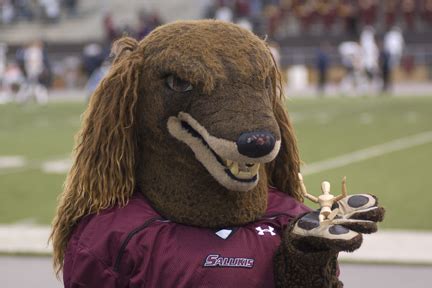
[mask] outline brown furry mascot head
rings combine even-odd
[[[83,125],[77,139],[74,164],[68,176],[53,225],[52,236],[56,268],[61,271],[65,248],[73,228],[82,217],[116,205],[126,205],[133,192],[143,193],[161,215],[176,222],[205,227],[223,227],[241,225],[255,220],[264,214],[267,204],[267,186],[271,185],[301,201],[298,186],[299,158],[292,126],[285,112],[279,75],[271,54],[265,42],[251,33],[235,25],[211,20],[178,22],[160,27],[139,43],[128,37],[119,40],[113,45],[114,62],[110,71],[95,92],[84,115]]]

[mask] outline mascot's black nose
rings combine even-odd
[[[237,141],[237,145],[239,153],[245,156],[251,157],[252,158],[256,158],[264,156],[270,153],[273,149],[275,145],[275,139],[272,133],[265,131],[254,131],[252,132],[247,132],[241,134]]]

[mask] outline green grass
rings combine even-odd
[[[331,99],[305,100],[293,99],[288,104],[288,109],[292,116],[298,138],[303,160],[307,163],[318,161],[389,141],[423,132],[432,130],[432,97],[414,97],[412,98],[361,98],[349,99],[345,98]]]
[[[73,138],[80,126],[80,115],[85,108],[85,104],[69,103],[50,103],[46,108],[33,105],[20,106],[12,104],[0,106],[0,156],[13,155],[22,155],[31,161],[32,167],[22,171],[0,169],[0,223],[10,223],[30,218],[39,223],[49,223],[54,213],[56,198],[62,187],[65,175],[44,174],[38,167],[41,161],[56,158],[63,158],[70,154],[73,146]],[[306,164],[327,159],[397,139],[432,130],[432,97],[387,98],[360,98],[352,99],[342,98],[309,100],[294,99],[289,101],[288,107],[296,128],[302,159]],[[407,229],[432,229],[430,206],[432,202],[432,179],[429,175],[432,170],[432,143],[428,143],[315,174],[305,176],[305,182],[310,193],[317,195],[320,191],[320,181],[327,180],[331,182],[333,195],[340,193],[340,180],[345,174],[348,179],[348,192],[352,194],[365,192],[377,195],[387,211],[386,219],[380,227]],[[313,205],[307,200],[307,205]]]
[[[80,125],[80,116],[85,108],[84,104],[70,103],[52,103],[43,107],[32,104],[21,106],[14,104],[0,105],[0,155],[22,155],[29,161],[31,167],[22,171],[13,169],[9,171],[0,169],[0,223],[7,223],[30,219],[40,223],[50,223],[54,213],[57,196],[61,191],[65,175],[45,174],[38,168],[41,161],[59,158],[64,158],[71,154],[74,136]]]
[[[80,116],[84,109],[84,105],[76,103],[53,103],[46,106],[39,106],[32,104],[21,106],[14,104],[0,106],[0,155],[22,155],[33,160],[43,160],[48,158],[69,155],[73,146],[73,138],[80,125]]]

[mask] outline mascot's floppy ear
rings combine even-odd
[[[63,264],[64,252],[73,228],[80,219],[87,215],[118,204],[125,205],[133,193],[135,186],[135,153],[137,149],[137,138],[135,134],[137,122],[135,118],[139,93],[139,80],[142,72],[142,54],[136,40],[127,36],[114,42],[112,50],[113,64],[109,72],[96,89],[84,114],[82,128],[76,137],[75,160],[66,180],[63,193],[60,197],[57,212],[53,222],[53,227],[51,238],[54,250],[54,265],[57,272],[61,271]]]
[[[280,129],[281,137],[281,148],[276,158],[265,166],[268,182],[268,184],[288,194],[301,202],[304,200],[300,190],[298,174],[300,171],[300,163],[299,152],[297,146],[297,142],[293,127],[286,111],[281,76],[275,63],[274,68],[271,74],[272,85],[274,96],[273,110],[275,117]]]

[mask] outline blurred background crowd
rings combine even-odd
[[[63,11],[70,17],[75,16],[77,11],[78,0],[0,0],[1,13],[0,18],[1,20],[1,24],[13,24],[22,21],[39,21],[47,23],[54,23],[59,22]]]
[[[338,34],[347,34],[353,37],[357,36],[363,26],[375,26],[381,32],[389,29],[395,25],[399,25],[410,31],[426,30],[432,26],[432,1],[426,0],[364,0],[360,1],[356,0],[249,0],[215,0],[209,5],[205,15],[208,18],[218,18],[229,21],[246,21],[257,33],[265,33],[280,40],[290,35],[319,34],[323,33]]]
[[[211,18],[237,23],[267,40],[278,63],[288,87],[300,91],[306,87],[315,86],[318,95],[326,95],[328,86],[336,86],[338,93],[391,93],[393,80],[421,82],[430,80],[432,76],[432,18],[432,0],[239,0],[162,1],[157,10],[151,5],[158,1],[108,1],[90,0],[86,1],[70,0],[0,0],[0,102],[16,101],[23,102],[33,98],[42,104],[48,102],[50,89],[85,89],[89,96],[109,67],[109,50],[111,42],[125,34],[141,40],[156,27],[177,18]],[[164,13],[160,6],[170,7],[171,14]]]

